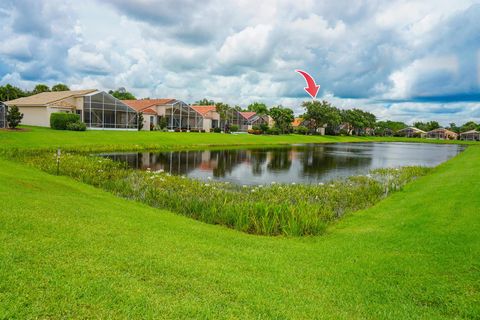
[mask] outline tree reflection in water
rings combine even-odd
[[[184,175],[206,180],[209,176],[217,180],[228,181],[240,184],[266,184],[273,181],[282,182],[314,183],[342,176],[358,174],[374,168],[411,165],[434,166],[452,157],[464,149],[460,146],[454,145],[437,145],[400,143],[372,143],[352,144],[306,145],[271,148],[238,149],[195,151],[156,152],[102,154],[102,156],[125,163],[128,167],[144,170],[148,168],[153,171],[161,170],[176,175]]]

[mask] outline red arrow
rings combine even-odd
[[[315,81],[312,76],[310,76],[307,72],[300,70],[294,70],[299,73],[305,78],[307,85],[308,86],[303,89],[313,98],[311,99],[315,99],[320,87],[320,85],[316,85]]]

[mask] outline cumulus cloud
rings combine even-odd
[[[430,0],[422,1],[396,0],[352,1],[336,0],[316,1],[308,0],[236,1],[148,0],[142,1],[120,0],[69,2],[62,0],[41,1],[23,0],[5,0],[0,3],[0,35],[3,41],[0,51],[0,81],[30,87],[36,82],[56,83],[60,81],[68,83],[72,88],[91,87],[108,90],[123,86],[140,96],[176,97],[191,102],[206,97],[244,106],[252,101],[288,105],[301,114],[301,102],[306,99],[303,79],[293,71],[300,68],[310,72],[322,86],[319,95],[343,108],[360,107],[376,113],[380,117],[406,121],[436,119],[444,121],[480,120],[480,23],[480,5],[471,0]]]

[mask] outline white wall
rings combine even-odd
[[[21,124],[28,125],[36,126],[49,127],[50,125],[49,114],[46,107],[36,106],[31,107],[19,107],[19,111],[24,114]]]

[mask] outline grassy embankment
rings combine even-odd
[[[480,147],[471,148],[370,209],[356,213],[331,226],[326,236],[301,238],[279,238],[251,236],[221,227],[205,224],[131,201],[124,200],[66,177],[57,177],[8,161],[0,160],[0,318],[142,317],[187,318],[391,318],[480,318],[480,190]],[[15,143],[10,132],[6,139],[0,131],[0,144],[9,147],[54,147],[59,144],[81,146],[81,139],[44,141],[40,135]]]
[[[138,132],[116,131],[97,131],[91,130],[84,132],[60,131],[37,127],[24,127],[29,131],[25,132],[5,131],[0,131],[0,147],[24,149],[53,149],[60,147],[66,150],[76,151],[80,150],[89,151],[130,150],[199,148],[210,146],[270,145],[308,143],[364,142],[392,142],[396,141],[442,143],[476,144],[476,142],[431,140],[412,138],[384,137],[327,136],[304,136],[300,135],[260,136],[245,134],[184,133],[153,132],[143,131]]]

